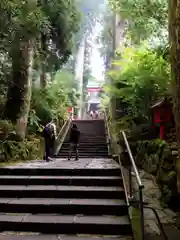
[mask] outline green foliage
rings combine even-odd
[[[168,63],[164,60],[162,56],[157,55],[154,51],[143,46],[139,48],[125,48],[121,55],[121,59],[114,62],[116,70],[109,71],[109,75],[114,82],[114,86],[107,86],[105,91],[110,91],[114,96],[122,100],[122,102],[127,103],[128,107],[128,114],[134,118],[138,118],[142,119],[147,120],[150,106],[155,101],[161,96],[165,94],[169,88],[170,76],[170,67]]]
[[[43,158],[41,150],[42,148],[41,144],[41,140],[36,138],[35,138],[32,140],[31,141],[27,139],[26,139],[22,141],[11,140],[7,140],[1,143],[0,144],[0,162],[5,162],[7,163],[9,161],[28,160],[39,158]]]
[[[102,6],[104,6],[104,0],[90,0],[92,1],[86,0],[76,0],[77,6],[81,14],[82,19],[80,29],[75,38],[76,44],[77,49],[82,40],[86,35],[86,34],[88,35],[92,33],[92,30],[95,24],[99,17],[99,16]]]
[[[0,49],[7,49],[11,52],[12,47],[15,48],[19,45],[16,46],[17,42],[24,40],[36,39],[36,49],[40,52],[35,55],[39,57],[38,61],[44,61],[44,58],[41,59],[42,54],[46,56],[46,60],[48,63],[48,71],[50,72],[56,70],[63,64],[67,61],[72,51],[73,47],[73,41],[75,33],[79,30],[80,15],[77,9],[75,0],[65,1],[67,0],[61,0],[45,1],[43,5],[41,1],[31,0],[22,1],[20,0],[8,0],[6,1],[2,0],[0,4]],[[42,35],[45,38],[41,38],[41,33]]]
[[[153,36],[164,36],[165,33],[167,33],[168,10],[168,1],[166,0],[161,0],[157,1],[155,0],[151,0],[147,2],[146,0],[109,0],[110,5],[113,9],[113,10],[119,14],[121,18],[128,20],[128,32],[131,38],[134,42],[139,42],[139,40],[143,40]]]
[[[111,9],[108,8],[107,7],[105,11],[104,11],[102,20],[103,28],[100,35],[97,40],[97,41],[102,43],[102,46],[100,50],[102,57],[103,55],[106,59],[106,65],[109,65],[110,61],[112,57],[113,49],[113,13]]]
[[[44,124],[54,118],[62,118],[62,119],[66,118],[68,107],[76,105],[78,97],[76,82],[74,78],[70,73],[63,71],[59,71],[56,75],[54,81],[48,85],[45,89],[34,89],[32,96],[32,101],[30,115],[29,120],[29,124],[30,126],[35,128],[39,127],[39,123]]]
[[[0,107],[2,103],[2,105],[4,105],[6,97],[7,89],[8,79],[9,81],[11,70],[11,61],[10,63],[8,55],[5,51],[1,50],[3,51],[0,51]]]
[[[12,42],[16,40],[17,39],[22,40],[20,39],[25,39],[34,38],[38,36],[40,30],[46,26],[47,25],[48,26],[49,24],[47,19],[44,15],[40,7],[37,6],[37,4],[36,0],[28,0],[24,1],[18,0],[9,0],[5,1],[3,0],[0,4],[0,23],[1,28],[0,31],[2,35],[1,42],[2,40],[4,44],[7,39]]]
[[[16,134],[14,126],[12,123],[6,120],[0,120],[0,162],[4,162],[22,160],[34,159],[38,158],[42,158],[42,140],[36,136],[28,136],[28,138],[21,141],[20,140]]]
[[[13,100],[19,97],[22,104],[17,103],[17,108],[19,112],[18,117],[24,109],[29,116],[28,127],[28,132],[36,132],[41,129],[41,124],[46,122],[53,118],[66,118],[67,108],[76,104],[78,98],[77,89],[73,76],[66,72],[57,72],[67,61],[73,49],[74,39],[75,34],[79,30],[80,16],[79,12],[77,8],[76,0],[49,0],[45,1],[39,0],[2,0],[0,3],[0,105],[1,115],[3,115],[3,109],[6,102],[7,98]],[[33,152],[33,144],[36,144],[36,139],[19,141],[15,131],[16,128],[9,122],[1,121],[0,127],[2,143],[1,154],[5,154],[5,160],[13,158],[18,159],[27,159]],[[7,97],[7,91],[17,80],[18,84],[17,91],[22,92],[23,86],[27,86],[26,83],[31,81],[31,75],[27,75],[33,70],[33,75],[32,79],[34,83],[42,72],[46,77],[48,72],[54,81],[47,85],[45,89],[37,89],[33,88],[32,95],[30,113],[28,104],[22,102],[26,96],[21,97],[20,94],[14,92],[14,99],[11,93]],[[28,66],[22,61],[14,69],[12,63],[16,62],[13,53],[20,52],[20,45],[27,46],[31,45],[34,61],[33,69],[28,69],[31,71],[26,71]],[[31,97],[31,84],[28,84],[29,88],[27,92]],[[18,77],[14,77],[16,70],[19,74]],[[21,50],[24,54],[27,49],[23,50]],[[27,50],[27,60],[29,53]],[[23,75],[22,79],[19,75]]]
[[[52,66],[54,64],[59,66],[65,63],[68,59],[73,49],[73,42],[75,34],[77,33],[79,29],[80,19],[80,14],[76,6],[76,1],[74,0],[67,1],[65,0],[48,0],[42,7],[42,8],[50,23],[50,30],[49,34],[48,39],[51,39],[53,43],[53,48],[49,50],[49,60],[48,62],[50,65],[52,60],[53,62]]]

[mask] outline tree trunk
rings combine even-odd
[[[42,51],[41,56],[42,54],[41,58],[42,56],[41,65],[40,81],[40,85],[43,90],[46,86],[46,72],[47,58],[46,53],[47,55],[47,39],[46,35],[42,33],[41,36],[41,49]]]
[[[40,86],[43,90],[46,86],[47,81],[46,76],[46,64],[45,60],[43,61],[42,61],[41,65],[40,80]]]
[[[169,0],[169,37],[171,49],[170,48],[171,60],[171,68],[172,80],[173,90],[174,110],[174,114],[176,126],[176,135],[178,146],[179,158],[177,158],[176,166],[177,176],[177,186],[179,194],[180,192],[180,0]]]
[[[12,79],[9,85],[7,100],[5,110],[5,117],[10,120],[16,125],[16,131],[18,136],[23,139],[26,134],[27,123],[29,114],[31,97],[32,85],[32,78],[33,56],[34,51],[33,46],[33,41],[23,41],[19,42],[19,46],[15,46],[12,52]]]

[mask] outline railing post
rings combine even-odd
[[[62,127],[61,130],[60,130],[56,140],[56,144],[54,152],[54,155],[57,155],[63,143],[65,137],[70,126],[71,121],[72,121],[70,117],[69,115],[69,117],[65,122]],[[59,143],[59,139],[60,141],[60,145]],[[60,135],[63,134],[63,136]],[[61,138],[62,138],[61,141],[60,138]]]
[[[130,165],[128,169],[129,175],[129,196],[131,199],[133,195],[132,184],[132,177],[131,170],[132,170]]]
[[[139,186],[139,203],[140,215],[141,229],[141,240],[144,240],[145,238],[144,223],[144,213],[143,198],[142,188],[143,187]]]
[[[104,117],[106,132],[106,139],[108,147],[108,152],[109,156],[110,156],[112,152],[111,145],[110,132],[108,124],[108,120],[107,115],[105,110],[104,113]]]

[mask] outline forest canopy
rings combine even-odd
[[[45,0],[27,0],[23,1],[19,0],[2,0],[0,3],[0,88],[1,94],[0,98],[1,116],[0,128],[2,133],[1,140],[5,139],[12,134],[17,136],[14,141],[19,138],[24,142],[20,145],[26,149],[29,136],[33,134],[37,135],[42,125],[53,118],[60,119],[66,119],[67,111],[68,107],[76,105],[78,97],[77,87],[74,77],[71,72],[66,71],[63,66],[67,62],[73,51],[75,42],[75,37],[78,33],[80,29],[81,19],[81,13],[76,0]],[[2,150],[6,158],[11,158],[4,149]],[[16,156],[22,158],[27,158],[18,155],[18,151]],[[34,141],[40,137],[40,135],[35,137]],[[10,149],[12,144],[7,143]]]

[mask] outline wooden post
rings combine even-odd
[[[160,139],[164,140],[162,139],[164,139],[165,131],[165,126],[162,124],[160,124]]]

